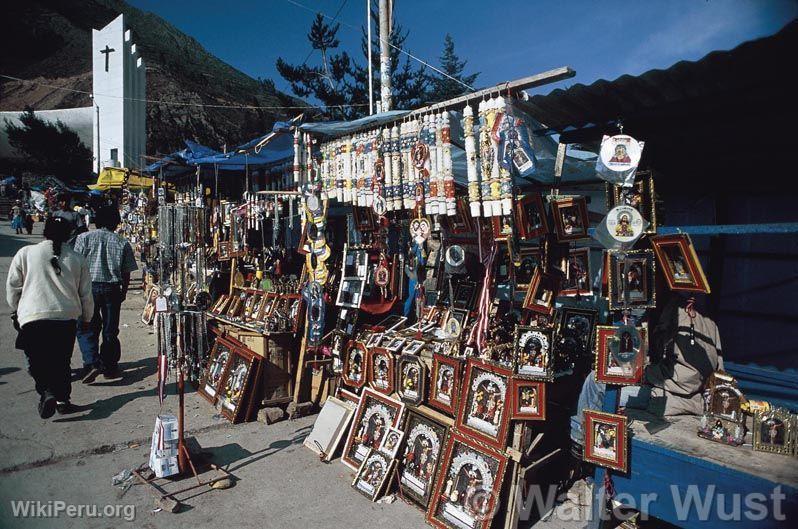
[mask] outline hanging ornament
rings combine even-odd
[[[611,183],[627,186],[633,186],[635,174],[643,151],[644,142],[635,140],[632,136],[620,134],[613,136],[603,136],[600,152],[596,164],[596,170],[599,177]]]

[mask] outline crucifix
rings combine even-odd
[[[103,54],[105,55],[105,71],[108,72],[109,70],[109,61],[110,53],[115,51],[115,49],[111,48],[107,45],[106,44],[105,49],[99,51]]]

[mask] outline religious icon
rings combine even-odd
[[[649,250],[619,251],[608,251],[609,259],[609,305],[612,310],[639,308],[650,308],[655,306],[654,269],[653,253]]]
[[[723,377],[718,377],[713,374],[704,393],[704,412],[700,420],[699,427],[697,434],[701,437],[718,442],[735,446],[741,445],[744,441],[746,429],[742,405],[744,398],[742,393],[736,386],[736,381],[732,378],[728,381]],[[755,429],[754,435],[758,434]]]
[[[615,146],[614,155],[610,159],[610,163],[626,164],[631,163],[631,157],[628,155],[626,147],[624,144],[619,144]]]
[[[710,293],[710,288],[692,243],[688,235],[683,234],[660,236],[652,238],[652,244],[658,260],[671,290],[693,292]]]
[[[796,417],[786,409],[777,407],[769,410],[757,411],[754,416],[753,425],[754,440],[753,445],[754,450],[786,454],[792,454],[796,444],[796,436],[798,424]]]
[[[397,426],[404,410],[404,405],[400,402],[378,393],[369,388],[365,388],[359,402],[342,456],[342,462],[352,468],[357,468],[368,455],[370,449],[377,450],[381,444],[384,436],[389,428]]]
[[[427,514],[427,521],[436,528],[443,529],[460,528],[477,529],[487,529],[491,526],[499,498],[507,457],[495,450],[477,446],[468,438],[458,433],[452,433],[449,438],[436,486],[436,492],[433,496]]]
[[[469,359],[466,368],[464,391],[455,424],[457,428],[466,432],[485,443],[496,448],[503,447],[506,438],[510,412],[508,405],[510,370],[498,366],[487,364],[475,359]]]
[[[594,309],[579,309],[571,307],[564,307],[558,311],[553,344],[554,371],[564,371],[568,369],[572,369],[577,365],[584,365],[586,359],[592,355],[593,331],[599,313]]]
[[[378,347],[370,348],[367,354],[368,360],[368,378],[369,386],[375,390],[385,394],[389,394],[393,393],[394,387],[394,359],[390,352],[384,348]]]
[[[219,397],[219,402],[222,415],[234,423],[239,422],[242,418],[244,396],[249,390],[255,366],[254,353],[247,353],[240,348],[235,348],[232,352],[230,363],[222,382]]]
[[[417,503],[421,508],[426,510],[432,494],[434,481],[438,467],[447,432],[447,427],[421,413],[409,412],[405,428],[406,434],[406,442],[403,454],[399,461],[399,484],[402,494]]]
[[[554,300],[559,289],[560,281],[556,275],[542,272],[540,268],[536,268],[532,280],[529,285],[523,304],[523,308],[545,314],[551,314],[553,310]]]
[[[373,501],[377,501],[382,493],[393,471],[395,463],[392,458],[379,451],[374,450],[370,450],[359,468],[352,485],[357,490],[368,497]]]
[[[548,232],[548,225],[543,201],[539,193],[531,193],[519,197],[513,210],[515,214],[515,227],[518,232],[519,239],[526,240],[538,237]]]
[[[555,232],[558,241],[567,241],[587,238],[588,234],[589,221],[585,197],[570,197],[552,201],[552,215],[554,216]]]
[[[356,341],[351,341],[347,344],[342,369],[342,380],[345,384],[354,388],[361,388],[365,383],[365,376],[366,360],[368,352],[367,348],[362,342]]]
[[[455,410],[457,394],[460,386],[460,378],[461,360],[447,356],[436,352],[433,356],[433,363],[431,379],[432,386],[430,392],[429,405],[448,414],[454,414]]]
[[[617,206],[627,206],[636,209],[644,221],[649,225],[644,229],[644,233],[651,235],[656,233],[657,224],[655,202],[654,180],[650,171],[637,171],[636,180],[632,186],[624,186],[607,184],[607,210],[611,211]]]
[[[516,374],[523,378],[530,378],[544,380],[550,380],[553,376],[551,348],[552,338],[552,331],[534,327],[516,326],[514,345],[514,369]]]
[[[634,169],[638,166],[642,154],[643,142],[639,142],[630,136],[621,134],[610,137],[605,135],[602,140],[599,156],[599,161],[606,169],[616,172],[625,172]]]
[[[392,459],[395,459],[402,440],[404,436],[404,432],[398,429],[399,428],[388,428],[379,447],[379,451],[383,453]]]
[[[590,249],[586,247],[571,249],[569,253],[566,274],[563,286],[559,294],[563,296],[587,296],[592,294],[591,280],[590,253]]]
[[[546,386],[545,382],[515,379],[512,382],[513,408],[512,418],[518,420],[545,420],[546,416],[546,405],[545,394]]]
[[[596,348],[595,375],[597,381],[609,384],[622,385],[632,385],[639,384],[642,379],[646,355],[646,341],[647,329],[643,327],[639,328],[629,325],[620,326],[597,326]]]
[[[206,369],[205,374],[199,388],[199,393],[211,403],[215,405],[218,392],[220,391],[220,384],[228,363],[231,357],[231,350],[235,346],[225,339],[220,337],[216,341],[209,355],[208,367]]]
[[[615,469],[625,473],[628,465],[627,441],[627,420],[625,416],[601,412],[587,409],[584,413],[585,429],[586,435],[584,449],[584,460],[600,466]]]
[[[519,252],[515,264],[515,286],[516,292],[526,292],[530,282],[531,282],[536,268],[542,266],[543,262],[542,253],[539,248],[522,247]]]
[[[398,360],[398,370],[397,393],[402,401],[416,406],[421,404],[424,398],[426,387],[426,367],[419,357],[413,354],[405,353]]]

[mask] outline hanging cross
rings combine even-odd
[[[110,49],[108,45],[106,45],[105,49],[99,51],[103,54],[105,55],[105,71],[108,72],[109,70],[109,61],[110,53],[115,51],[115,49],[111,48]]]

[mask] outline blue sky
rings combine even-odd
[[[649,0],[645,1],[585,0],[506,0],[499,2],[468,0],[395,0],[395,17],[410,33],[405,45],[408,51],[437,66],[445,33],[452,34],[458,54],[469,61],[467,74],[478,70],[477,88],[511,80],[563,65],[576,69],[577,76],[556,86],[593,82],[598,78],[613,79],[624,74],[638,74],[653,68],[665,68],[680,60],[695,60],[714,50],[730,49],[745,41],[772,34],[798,15],[798,3],[793,0]],[[302,63],[310,50],[306,35],[314,14],[286,0],[234,0],[223,3],[209,0],[127,0],[132,5],[157,14],[197,40],[213,54],[253,77],[271,78],[282,91],[289,89],[274,67],[278,55],[291,63]],[[360,27],[365,23],[365,0],[293,0],[332,17],[344,3],[339,18],[341,47],[360,59]],[[538,88],[539,92],[549,92],[553,86]],[[312,64],[319,59],[318,53],[308,60]]]

